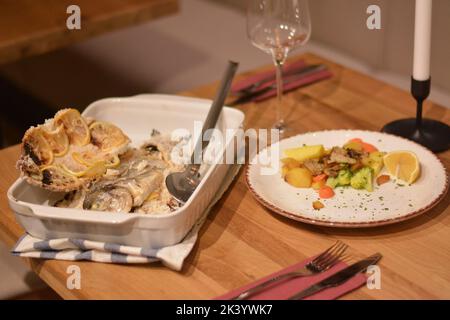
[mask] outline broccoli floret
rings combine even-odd
[[[346,186],[350,184],[351,179],[352,175],[350,170],[348,169],[343,169],[339,171],[337,178],[339,186]]]
[[[370,192],[374,191],[373,190],[372,180],[373,176],[372,169],[368,167],[364,167],[357,172],[356,173],[351,179],[350,184],[354,189],[365,189]]]
[[[332,178],[334,177],[328,177],[326,183],[326,185],[334,189],[335,188],[338,186],[339,180],[338,182],[338,177]]]
[[[334,189],[335,188],[339,186],[346,186],[350,184],[351,179],[352,175],[349,169],[341,169],[336,177],[328,177],[327,182],[326,180],[326,185]]]

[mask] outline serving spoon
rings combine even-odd
[[[180,202],[183,203],[187,202],[194,191],[201,181],[199,171],[203,153],[209,143],[210,139],[208,138],[203,139],[205,132],[210,129],[214,129],[217,123],[220,114],[223,108],[225,100],[230,90],[232,81],[238,67],[238,63],[229,60],[227,69],[221,82],[220,87],[211,106],[203,126],[202,131],[191,157],[191,161],[184,171],[180,172],[171,173],[166,177],[165,182],[168,190],[173,197]]]

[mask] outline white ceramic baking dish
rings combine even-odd
[[[10,187],[7,194],[10,206],[21,224],[29,234],[43,239],[62,238],[66,237],[108,242],[151,248],[160,248],[178,243],[188,232],[204,211],[214,196],[227,172],[229,166],[225,164],[213,164],[208,167],[198,188],[188,202],[175,212],[165,215],[153,215],[97,212],[74,209],[65,209],[52,207],[47,204],[62,197],[57,194],[29,185],[20,178]],[[204,121],[211,104],[210,100],[164,95],[141,95],[133,97],[104,99],[94,102],[83,112],[83,116],[91,116],[98,120],[109,121],[120,127],[131,139],[134,145],[138,146],[149,137],[152,129],[156,129],[163,133],[171,133],[174,129],[184,128],[192,132],[195,121]],[[235,109],[225,107],[221,115],[217,126],[223,133],[225,129],[238,130],[242,125],[245,114]],[[224,151],[234,144],[225,144]]]

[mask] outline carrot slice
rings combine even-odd
[[[386,183],[390,181],[390,176],[388,175],[379,175],[381,176],[377,177],[376,181],[378,185],[381,185]]]
[[[319,191],[319,197],[325,199],[332,198],[335,194],[332,188],[328,186],[323,186]]]
[[[350,140],[348,141],[350,142],[362,143],[361,144],[363,143],[363,140],[359,138],[354,138]]]
[[[372,144],[366,143],[362,142],[363,150],[369,153],[376,152],[379,150],[374,146]]]
[[[327,175],[325,174],[319,174],[321,175],[314,176],[312,179],[313,182],[318,182],[324,180],[328,179],[327,178]]]
[[[313,182],[311,186],[314,190],[320,190],[321,188],[325,186],[326,182],[325,180],[319,180],[321,181]]]

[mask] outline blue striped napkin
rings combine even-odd
[[[83,260],[107,263],[134,264],[160,261],[169,268],[180,271],[186,258],[193,248],[197,240],[199,230],[205,221],[210,210],[221,197],[228,188],[240,170],[241,165],[232,165],[223,181],[221,186],[215,197],[203,214],[183,240],[177,244],[159,249],[152,249],[122,245],[113,243],[108,243],[79,239],[73,239],[69,238],[45,240],[40,239],[27,234],[22,236],[11,251],[13,255],[22,257],[48,259],[78,261]]]

